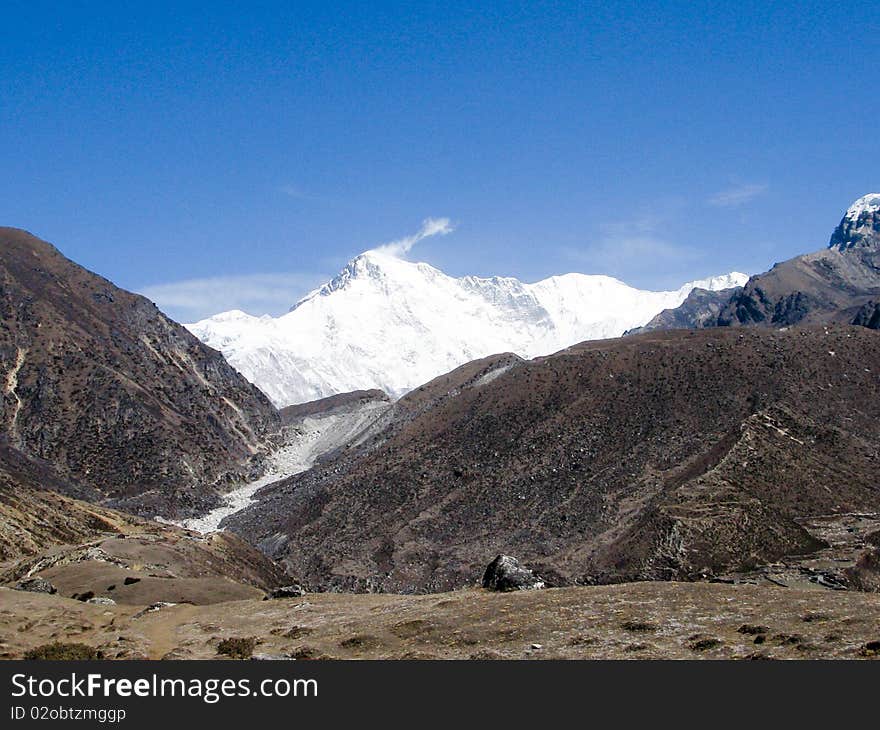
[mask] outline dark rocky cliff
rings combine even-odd
[[[9,459],[22,463],[40,463],[74,494],[143,514],[177,517],[198,512],[215,502],[226,485],[258,467],[270,434],[281,426],[278,413],[265,396],[228,365],[220,353],[205,346],[184,328],[167,318],[147,299],[123,290],[65,258],[55,247],[21,230],[0,227],[0,440]]]

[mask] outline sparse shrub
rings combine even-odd
[[[217,647],[217,654],[229,656],[234,659],[248,659],[252,656],[256,643],[256,639],[252,637],[231,637],[220,641]]]
[[[308,646],[302,646],[293,650],[290,654],[291,658],[298,660],[319,660],[330,659],[331,657],[322,653],[314,647]]]
[[[504,659],[504,656],[498,652],[490,649],[482,649],[468,656],[470,660],[484,661],[489,660],[500,660]]]
[[[104,659],[103,653],[88,645],[81,643],[54,642],[35,647],[25,653],[24,660],[51,660],[55,661],[64,660],[68,661]]]
[[[692,643],[690,648],[694,651],[706,651],[720,646],[722,642],[715,638],[703,638]]]
[[[831,617],[825,614],[819,613],[809,613],[802,617],[803,621],[808,623],[815,622],[826,622],[832,619]]]
[[[743,624],[737,629],[738,633],[749,635],[754,635],[765,634],[769,631],[769,627],[758,625]]]
[[[621,624],[621,628],[627,631],[639,633],[652,632],[657,630],[657,626],[649,622],[639,621],[626,621]]]
[[[780,645],[785,646],[792,646],[801,643],[802,637],[798,635],[779,634],[773,637]]]
[[[380,643],[376,636],[365,635],[356,635],[344,640],[339,643],[342,648],[353,650],[368,650],[377,647]]]
[[[284,637],[292,639],[299,639],[313,633],[314,629],[303,626],[294,626],[282,634]]]

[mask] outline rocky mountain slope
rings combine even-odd
[[[188,326],[203,342],[222,351],[231,363],[280,407],[359,389],[380,389],[395,397],[461,364],[499,352],[511,351],[526,357],[548,354],[583,340],[619,336],[627,329],[644,324],[661,310],[679,305],[695,286],[717,290],[745,283],[745,275],[735,273],[686,284],[676,291],[657,292],[637,290],[611,277],[568,274],[529,284],[510,278],[451,277],[425,263],[412,263],[380,251],[369,251],[355,258],[335,278],[297,303],[290,312],[278,318],[254,317],[239,311],[226,312]]]
[[[280,427],[280,416],[265,396],[228,365],[221,355],[160,313],[150,301],[121,289],[63,257],[52,245],[20,230],[0,227],[0,447],[0,457],[9,471],[40,476],[35,482],[86,499],[105,502],[139,514],[177,516],[198,512],[218,501],[218,493],[256,469],[268,445],[268,435]]]
[[[51,591],[56,602],[66,598],[150,607],[157,602],[201,604],[263,597],[265,592],[289,581],[283,570],[236,536],[224,532],[203,536],[87,503],[45,490],[0,481],[0,585],[27,591]]]
[[[840,326],[775,331],[760,328],[662,332],[579,345],[552,356],[524,362],[511,355],[472,363],[405,396],[392,408],[382,429],[340,458],[261,491],[258,502],[224,523],[283,562],[294,575],[315,587],[366,590],[443,590],[467,584],[493,554],[509,553],[529,562],[551,583],[595,582],[711,576],[817,550],[824,542],[802,524],[818,514],[880,511],[880,418],[880,334],[863,328]]]
[[[663,310],[642,327],[637,327],[627,331],[627,335],[637,334],[656,330],[675,329],[691,329],[711,326],[715,323],[720,312],[725,307],[732,297],[741,291],[742,287],[735,287],[716,291],[711,291],[700,288],[694,288],[681,305],[677,307]]]
[[[743,288],[735,290],[721,306],[715,296],[706,297],[704,302],[688,301],[678,308],[655,317],[643,330],[685,327],[742,326],[754,325],[775,327],[824,322],[850,323],[877,329],[880,325],[880,194],[874,193],[862,197],[850,206],[832,235],[827,248],[777,264],[768,272],[752,277]]]
[[[335,457],[344,458],[344,453],[361,443],[377,430],[381,430],[391,406],[387,395],[379,391],[356,391],[282,409],[283,428],[278,440],[278,448],[266,459],[266,470],[260,477],[236,488],[224,495],[222,503],[205,514],[182,521],[181,526],[205,533],[217,530],[228,517],[244,509],[255,501],[255,497],[264,487],[310,469],[316,462],[330,460]]]
[[[364,406],[386,404],[390,402],[390,398],[382,390],[373,389],[342,393],[313,401],[288,406],[279,410],[284,425],[292,425],[309,416],[320,415],[327,415],[360,409]]]
[[[51,490],[26,487],[19,481],[12,481],[5,475],[0,475],[0,563],[31,555],[60,544],[82,542],[93,538],[99,534],[121,530],[120,525],[135,519],[95,505],[70,498]]]

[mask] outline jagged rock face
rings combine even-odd
[[[305,417],[316,415],[324,415],[334,413],[348,412],[372,403],[390,403],[389,395],[378,389],[370,389],[337,394],[313,401],[284,407],[279,410],[284,425],[289,425],[296,422]]]
[[[57,590],[50,582],[38,577],[24,579],[14,586],[15,590],[19,590],[28,592],[43,593],[51,595],[57,593]]]
[[[831,238],[829,245],[825,250],[797,257],[774,266],[769,272],[751,278],[742,290],[734,295],[721,311],[714,324],[719,326],[742,325],[787,326],[805,323],[832,322],[852,322],[863,305],[880,294],[880,194],[870,194],[856,201],[847,211]]]
[[[444,590],[471,584],[484,568],[486,554],[514,554],[552,584],[697,577],[817,549],[820,542],[800,525],[801,518],[835,512],[880,510],[877,478],[880,450],[880,334],[850,325],[778,330],[762,328],[656,332],[615,340],[584,343],[552,356],[531,361],[473,363],[410,393],[392,408],[390,424],[356,452],[264,489],[257,503],[223,523],[252,542],[273,541],[274,556],[311,589]]]
[[[851,206],[833,234],[828,247],[843,250],[858,247],[876,247],[880,241],[880,193],[872,193],[861,198]]]
[[[498,555],[487,567],[482,579],[482,587],[488,590],[503,592],[522,590],[537,590],[545,587],[545,583],[530,570],[524,566],[514,557],[505,555]]]
[[[776,264],[769,272],[751,277],[744,286],[720,298],[717,293],[702,294],[696,290],[680,307],[662,312],[647,325],[630,333],[662,329],[697,328],[724,326],[757,326],[778,327],[816,323],[849,323],[876,328],[879,323],[873,319],[875,303],[880,295],[880,194],[869,194],[855,202],[848,210],[834,232],[827,248]]]
[[[722,309],[732,297],[741,291],[743,287],[735,287],[718,291],[710,291],[696,287],[679,307],[665,310],[657,315],[647,325],[628,331],[627,335],[637,334],[655,330],[676,329],[695,329],[713,325]]]
[[[271,590],[264,599],[265,600],[293,598],[301,597],[305,595],[305,591],[299,584],[293,584],[284,586]]]
[[[880,303],[871,301],[863,305],[853,320],[852,324],[869,328],[870,329],[880,329]]]
[[[252,469],[266,445],[268,434],[280,426],[279,416],[267,398],[226,363],[221,354],[205,346],[181,326],[166,318],[149,300],[121,289],[63,257],[53,246],[23,231],[0,227],[0,366],[2,394],[0,441],[16,461],[43,464],[76,496],[109,502],[135,512],[177,517],[200,511],[217,500],[217,491],[238,472]]]

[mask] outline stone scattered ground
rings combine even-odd
[[[180,604],[147,611],[136,605],[97,606],[63,597],[0,589],[0,657],[18,659],[29,649],[53,641],[79,642],[98,648],[108,659],[216,659],[221,640],[255,638],[254,654],[260,656],[306,659],[562,659],[852,659],[880,657],[880,594],[770,586],[705,583],[646,582],[606,586],[564,588],[499,594],[473,588],[443,594],[415,595],[363,594],[308,594],[301,598],[262,601],[254,599],[205,605]]]
[[[35,554],[0,564],[0,585],[10,588],[35,576],[48,581],[56,588],[58,598],[86,600],[93,597],[140,607],[156,602],[201,604],[260,598],[269,590],[287,582],[287,576],[273,563],[255,549],[229,533],[221,532],[204,535],[134,518],[128,523],[116,522],[117,532],[103,534],[85,542],[51,546]]]
[[[849,513],[825,515],[803,520],[800,524],[809,534],[826,545],[816,551],[808,554],[787,556],[776,562],[758,567],[750,571],[737,573],[733,572],[723,577],[734,581],[786,587],[843,590],[852,586],[853,571],[859,561],[865,557],[867,551],[874,551],[880,541],[880,513]]]

